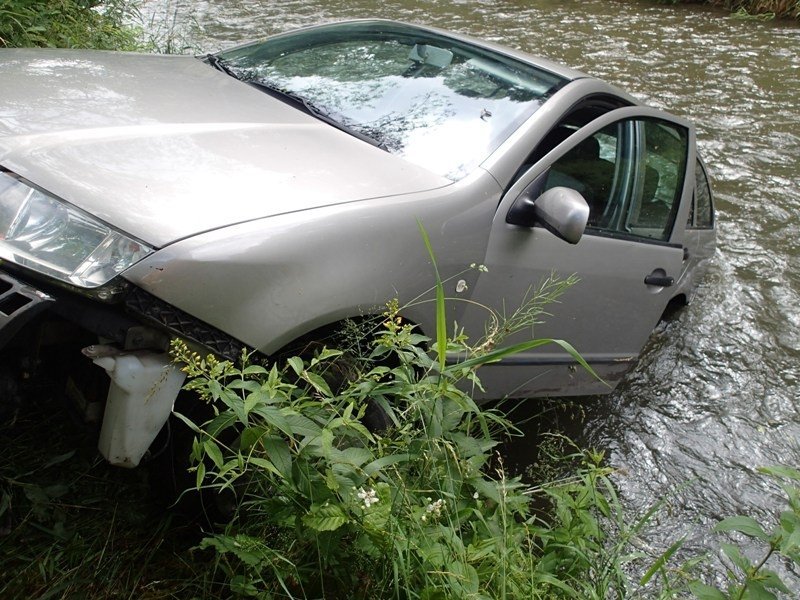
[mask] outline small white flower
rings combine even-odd
[[[477,500],[479,498],[479,494],[476,490],[473,495],[473,499]]]
[[[371,505],[377,503],[379,499],[375,490],[370,488],[369,490],[364,490],[363,488],[359,488],[359,492],[357,494],[358,498],[359,498],[363,501],[365,509],[369,509]]]
[[[434,518],[438,518],[441,514],[442,510],[444,506],[444,501],[441,499],[439,499],[430,503],[426,508],[426,512]],[[425,518],[425,516],[422,517]]]

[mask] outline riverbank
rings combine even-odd
[[[724,8],[741,17],[768,18],[786,18],[800,20],[800,0],[659,0],[668,4],[705,4]]]

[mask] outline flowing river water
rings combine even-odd
[[[685,534],[690,551],[716,547],[708,530],[722,517],[745,512],[767,523],[783,505],[780,489],[755,471],[760,466],[778,464],[800,467],[800,137],[800,25],[735,19],[723,12],[692,6],[673,7],[649,2],[602,0],[421,0],[417,2],[348,0],[148,0],[142,13],[149,31],[163,42],[170,35],[173,47],[188,43],[187,52],[208,52],[296,27],[334,19],[378,16],[428,24],[495,41],[571,65],[613,83],[656,106],[692,120],[697,125],[699,146],[713,181],[718,217],[718,250],[710,271],[692,304],[658,327],[633,374],[612,395],[582,400],[586,412],[576,442],[605,450],[624,504],[635,514],[666,497],[669,503],[643,541],[657,552]]]

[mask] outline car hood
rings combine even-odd
[[[422,191],[447,185],[450,181],[370,145],[244,83],[239,82],[192,57],[85,51],[33,50],[0,50],[0,165],[120,229],[158,247],[195,234],[236,223],[311,208]]]

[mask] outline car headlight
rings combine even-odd
[[[113,229],[84,212],[32,186],[19,177],[8,172],[0,171],[0,258],[73,285],[84,288],[98,288],[154,250],[150,247]]]

